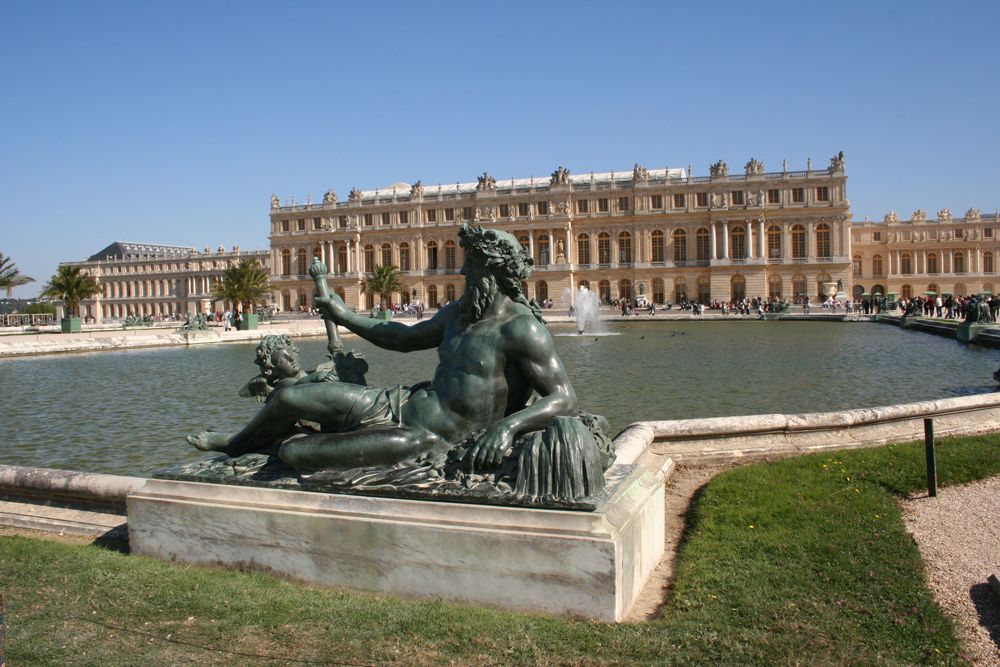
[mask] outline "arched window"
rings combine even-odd
[[[859,284],[855,284],[852,290],[852,298],[855,300],[861,300],[865,291],[864,287]]]
[[[456,243],[452,240],[448,240],[445,245],[445,269],[452,270],[456,268]],[[448,300],[454,300],[453,298]]]
[[[965,268],[965,254],[962,252],[955,252],[953,255],[953,273],[964,273],[966,269]]]
[[[340,273],[346,273],[348,270],[348,249],[346,244],[341,244],[338,246],[337,257],[337,271]]]
[[[632,243],[631,234],[628,232],[621,232],[618,237],[619,251],[619,263],[633,263]]]
[[[664,233],[660,230],[654,230],[651,235],[651,262],[664,263]]]
[[[456,289],[454,284],[450,283],[445,286],[445,298],[447,302],[451,302],[455,301],[456,297]]]
[[[872,259],[872,275],[876,276],[880,276],[884,275],[883,268],[883,260],[881,255],[875,254]]]
[[[817,256],[821,258],[828,258],[832,257],[831,235],[831,230],[829,225],[825,223],[820,223],[816,228],[816,232]]]
[[[711,301],[711,280],[709,276],[700,276],[697,281],[698,295],[698,303],[705,304],[709,304]]]
[[[807,295],[807,281],[805,276],[801,274],[796,274],[792,279],[792,284],[793,298],[796,303],[803,303]]]
[[[375,250],[373,244],[367,244],[364,248],[363,254],[364,256],[364,271],[369,273],[374,271],[375,263]]]
[[[297,253],[297,275],[306,275],[308,263],[307,265],[306,251],[304,248],[300,248]]]
[[[549,238],[547,235],[543,235],[538,238],[536,245],[537,261],[539,267],[544,267],[549,265],[550,261],[550,247]]]
[[[536,284],[536,300],[540,303],[544,303],[548,298],[548,287],[546,281],[538,281]]]
[[[699,228],[696,232],[696,259],[699,261],[709,261],[711,248],[709,228]]]
[[[730,297],[732,301],[740,301],[746,298],[746,283],[745,278],[741,275],[734,275],[731,279],[730,292],[731,296]]]
[[[590,284],[589,280],[580,280],[578,284],[578,287],[585,288],[589,290],[590,290]]]
[[[633,293],[631,281],[627,279],[623,279],[619,281],[618,289],[619,298],[628,299],[633,299]]]
[[[862,257],[859,255],[855,255],[852,260],[852,270],[854,276],[862,276]]]
[[[768,279],[768,294],[769,298],[772,297],[779,299],[783,298],[783,291],[782,293],[783,282],[780,275],[771,275]]]
[[[426,268],[429,270],[438,270],[438,244],[434,241],[429,241],[426,246],[427,261]]]
[[[392,251],[390,243],[384,243],[381,247],[381,266],[393,266],[392,257]]]
[[[427,287],[427,307],[432,309],[440,307],[439,306],[437,285],[431,285]]]
[[[900,263],[900,272],[903,274],[912,274],[912,257],[907,253],[901,254]]]
[[[399,245],[399,267],[401,271],[410,271],[410,248],[408,243],[404,242]],[[408,300],[403,302],[408,304]]]
[[[967,289],[965,283],[956,283],[954,290],[955,296],[963,296],[961,297],[967,296]]]
[[[598,235],[598,264],[607,265],[611,263],[611,243],[610,234],[603,232]]]
[[[530,244],[529,237],[525,235],[518,236],[518,241],[524,251],[527,252],[530,250]]]
[[[908,284],[904,284],[901,288],[901,298],[908,300],[912,298],[913,294],[912,286]]]
[[[683,229],[677,229],[672,232],[673,252],[673,258],[675,262],[683,262],[687,260],[687,232]]]
[[[816,291],[818,295],[822,298],[822,296],[825,292],[824,284],[832,282],[832,279],[830,275],[826,273],[819,273],[816,278]]]
[[[772,225],[767,228],[767,243],[768,253],[767,257],[770,259],[777,259],[782,257],[782,231],[780,227],[776,225]]]
[[[654,278],[652,282],[652,292],[653,302],[661,304],[665,302],[665,287],[663,279],[659,278]]]
[[[983,255],[983,273],[994,273],[994,257],[992,252],[985,252]]]
[[[939,272],[938,259],[936,253],[929,253],[926,260],[927,264],[926,271],[929,274],[936,274]]]
[[[934,294],[930,296],[936,296],[940,294],[939,286],[935,283],[928,284],[927,291],[929,292],[933,292]]]
[[[674,283],[674,302],[679,303],[686,299],[687,295],[687,290],[686,281],[683,279],[676,279]]]
[[[791,228],[792,252],[793,259],[800,259],[805,258],[807,254],[806,247],[806,237],[804,225],[796,224]]]
[[[886,291],[884,286],[880,284],[874,284],[871,290],[871,293],[873,296],[878,295],[885,295]]]
[[[601,280],[598,285],[599,297],[602,303],[609,303],[611,300],[611,295],[610,282],[607,280]]]
[[[730,256],[731,259],[741,260],[746,258],[746,233],[745,228],[741,225],[737,225],[732,228],[730,232],[730,243],[731,241]]]
[[[577,238],[577,258],[578,264],[585,265],[589,265],[591,262],[591,255],[590,238],[588,234],[580,234]]]
[[[376,294],[371,291],[366,291],[365,296],[366,307],[369,311],[373,309],[375,304],[375,300]]]

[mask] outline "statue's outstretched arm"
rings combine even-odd
[[[441,309],[433,317],[410,326],[398,322],[378,320],[352,312],[337,294],[333,293],[326,297],[317,297],[314,304],[322,311],[323,317],[343,326],[376,345],[385,349],[405,352],[417,350],[436,348],[443,340],[444,322],[448,315],[448,308]]]
[[[488,428],[484,434],[466,456],[466,460],[475,466],[496,466],[512,450],[515,439],[523,433],[544,429],[554,417],[575,415],[577,408],[577,398],[561,361],[555,351],[553,340],[546,327],[532,317],[525,317],[506,325],[502,338],[506,343],[506,354],[515,361],[521,374],[528,384],[540,397],[530,405],[519,411],[506,416]]]

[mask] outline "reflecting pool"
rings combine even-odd
[[[615,433],[634,421],[768,413],[818,412],[987,392],[997,388],[991,376],[999,364],[997,351],[877,323],[758,321],[668,321],[609,325],[617,336],[554,336],[555,342],[584,409],[607,416]],[[183,435],[211,426],[217,430],[237,430],[258,410],[257,402],[237,396],[238,388],[256,373],[253,344],[228,344],[202,347],[140,350],[0,360],[0,463],[142,475],[169,464],[204,457],[184,443]],[[431,378],[437,359],[435,350],[404,355],[381,350],[351,337],[345,346],[364,352],[370,363],[369,385],[408,384]],[[298,339],[304,366],[311,368],[325,357],[325,339]],[[554,333],[572,333],[574,325],[553,326]]]

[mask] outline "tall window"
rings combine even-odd
[[[994,273],[994,258],[993,253],[989,252],[985,252],[983,256],[983,273]]]
[[[499,209],[499,216],[502,218],[510,218],[510,204],[500,204]]]
[[[651,261],[660,263],[664,262],[664,233],[660,230],[654,230],[651,235]]]
[[[536,203],[536,208],[538,215],[549,215],[549,201],[541,201]]]
[[[679,303],[687,297],[687,292],[686,281],[683,279],[677,279],[674,283],[674,301]]]
[[[619,247],[619,263],[629,263],[633,262],[632,243],[630,232],[621,232],[618,239]]]
[[[609,200],[606,198],[598,199],[598,212],[609,212]]]
[[[685,230],[681,229],[677,229],[672,232],[673,250],[673,261],[678,262],[682,262],[687,260],[687,234]]]
[[[400,244],[399,251],[399,267],[401,271],[410,271],[410,246],[405,242]]]
[[[538,266],[543,267],[547,266],[550,262],[550,247],[548,235],[544,235],[538,238],[536,246]]]
[[[404,225],[408,224],[408,211],[400,211],[398,214],[398,218],[399,224]]]
[[[884,275],[883,270],[883,260],[881,255],[874,255],[872,259],[872,274],[875,276],[880,276]]]
[[[855,255],[852,259],[852,271],[854,276],[862,276],[862,257],[859,255]]]
[[[603,232],[598,235],[598,263],[601,264],[606,265],[611,263],[611,243],[610,234]]]
[[[589,213],[589,200],[583,199],[576,201],[576,209],[577,213]]]
[[[804,203],[805,200],[804,195],[804,188],[794,188],[791,190],[792,200],[793,203]]]
[[[776,204],[780,203],[780,189],[767,189],[767,204]]]
[[[529,203],[517,203],[517,212],[518,216],[523,217],[529,217]]]
[[[698,296],[697,294],[698,303],[707,304],[711,302],[711,279],[707,276],[702,276],[697,279],[697,284]]]
[[[391,244],[386,243],[381,246],[381,265],[386,266],[392,266],[392,253]]]
[[[445,221],[454,221],[455,217],[455,208],[447,208],[444,210],[445,214]]]
[[[653,302],[660,304],[665,303],[665,288],[663,279],[659,278],[654,278],[652,284],[652,294]]]
[[[436,285],[431,285],[427,287],[427,306],[430,308],[439,308],[438,291]]]
[[[731,245],[730,258],[739,260],[746,258],[746,233],[744,227],[740,226],[734,226],[731,231]]]
[[[429,270],[434,270],[438,269],[438,244],[434,241],[429,241],[426,247],[427,258],[426,267]]]
[[[658,194],[650,196],[650,205],[651,209],[663,209],[663,196]]]
[[[588,234],[579,234],[577,241],[578,246],[577,253],[577,263],[586,265],[591,263],[591,255],[590,238]]]
[[[451,302],[455,301],[456,297],[456,289],[454,284],[448,283],[445,288],[445,298],[447,302]]]
[[[804,275],[798,274],[793,276],[792,283],[793,297],[796,303],[800,303],[803,302],[807,295],[807,281]]]
[[[697,192],[696,195],[696,207],[708,207],[708,192]]]
[[[518,241],[522,249],[527,253],[530,251],[530,242],[528,236],[524,235],[518,236]]]
[[[622,212],[627,212],[629,209],[629,197],[618,197],[618,210]]]
[[[456,243],[452,240],[448,240],[445,245],[445,269],[451,270],[456,268]],[[453,298],[448,299],[453,301]]]
[[[363,216],[363,222],[364,226],[373,226],[373,214],[369,213],[365,213]]]
[[[709,261],[711,248],[710,239],[710,233],[708,228],[699,228],[696,233],[696,259],[699,261]]]
[[[744,205],[744,192],[741,190],[731,191],[731,201],[733,206],[740,206]]]
[[[623,279],[619,281],[618,290],[619,294],[619,298],[628,299],[633,299],[633,292],[632,288],[631,281],[627,279]]]
[[[829,226],[825,223],[820,223],[816,228],[817,256],[821,258],[829,258],[832,256],[831,245],[831,231]]]
[[[339,273],[346,273],[348,269],[347,267],[348,257],[348,250],[346,244],[342,244],[338,246],[337,260]]]
[[[953,273],[964,273],[966,269],[965,268],[965,254],[961,252],[955,252],[953,255]]]
[[[462,207],[462,219],[466,221],[472,221],[474,218],[474,207]]]
[[[908,284],[904,284],[901,288],[901,298],[909,300],[913,295],[913,291],[912,286]]]
[[[686,205],[686,199],[684,193],[673,194],[673,208],[684,208]]]
[[[282,275],[286,276],[291,275],[291,251],[288,249],[284,249],[281,254],[281,271]]]
[[[780,275],[771,275],[768,280],[768,296],[780,299],[783,298],[782,293],[782,279]]]
[[[736,301],[742,301],[746,296],[746,281],[744,277],[740,275],[732,276],[730,288],[731,300]]]
[[[548,287],[546,281],[538,281],[536,284],[536,293],[535,297],[538,302],[542,303],[548,299]]]
[[[375,250],[373,245],[369,244],[365,246],[363,253],[364,257],[364,271],[369,273],[374,271],[375,261]]]
[[[826,186],[820,186],[816,188],[816,197],[817,201],[825,202],[829,200],[829,188]]]
[[[289,232],[290,230],[290,221],[288,220],[282,220],[280,224],[281,224],[281,231],[284,232]]]
[[[782,231],[780,227],[776,225],[770,225],[767,230],[768,259],[777,259],[782,257]]]
[[[307,262],[306,253],[305,249],[300,248],[297,253],[297,275],[305,275],[307,272]]]
[[[912,258],[908,253],[904,253],[901,257],[901,274],[912,274]]]
[[[939,272],[938,263],[938,258],[936,253],[931,253],[927,255],[927,265],[926,269],[928,274],[936,274]]]
[[[606,280],[601,280],[598,284],[599,297],[602,303],[607,303],[611,301],[610,281]]]
[[[388,212],[383,212],[380,217],[381,221],[381,225],[386,226],[390,225],[391,221],[391,214]]]
[[[792,242],[792,257],[796,259],[806,258],[806,235],[804,226],[800,225],[794,225],[791,230]]]

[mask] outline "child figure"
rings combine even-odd
[[[266,402],[281,388],[303,383],[316,382],[336,382],[338,378],[331,362],[326,362],[310,373],[305,371],[299,366],[299,351],[289,335],[268,335],[257,346],[255,363],[260,369],[260,374],[249,381],[240,391],[240,395],[245,397],[254,396],[260,402]]]

